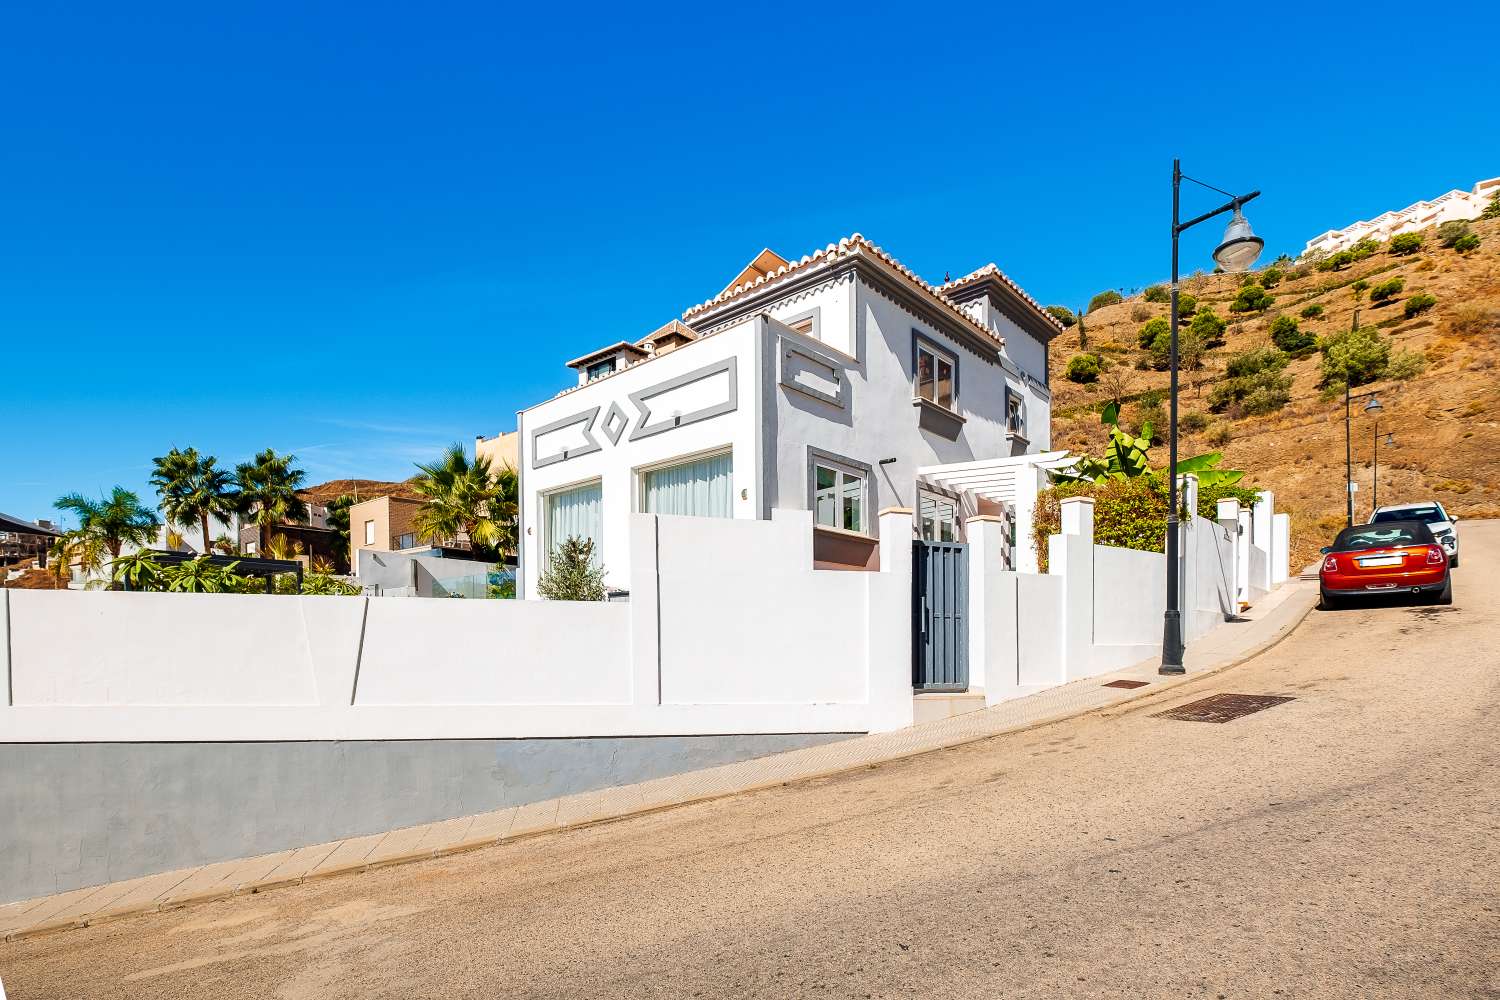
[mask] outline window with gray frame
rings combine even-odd
[[[1007,386],[1006,393],[1006,428],[1009,433],[1022,437],[1026,437],[1025,404],[1025,396]]]
[[[843,464],[824,458],[815,458],[813,462],[813,505],[816,524],[853,532],[868,533],[868,513],[866,509],[867,478],[863,473]]]
[[[953,499],[924,491],[919,494],[918,531],[922,540],[932,542],[954,542],[962,540],[960,531],[957,504]]]
[[[586,369],[586,378],[590,380],[612,373],[616,370],[616,359],[612,357],[603,360],[597,361],[588,365]]]
[[[913,343],[914,394],[947,410],[956,411],[957,379],[958,367],[956,357],[926,337],[916,334]]]

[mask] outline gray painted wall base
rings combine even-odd
[[[494,810],[590,790],[638,782],[837,740],[840,734],[548,739],[323,742],[12,744],[0,746],[0,903],[203,864],[262,854]]]

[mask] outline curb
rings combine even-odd
[[[4,934],[3,941],[11,943],[154,913],[176,910],[246,895],[256,895],[278,889],[422,861],[443,858],[566,831],[574,831],[732,797],[796,785],[912,759],[997,738],[1017,735],[1072,719],[1095,715],[1108,715],[1225,672],[1257,658],[1274,648],[1296,631],[1317,606],[1313,598],[1275,635],[1215,666],[1156,684],[1103,706],[1063,712],[982,735],[964,737],[938,745],[852,765],[844,765],[827,770],[747,785],[733,790],[712,793],[547,828],[528,830],[512,836],[486,837],[432,849],[387,857],[373,862],[356,862],[294,877],[244,883],[231,888],[211,890],[89,917],[52,920]],[[1148,660],[1122,669],[1133,669]]]

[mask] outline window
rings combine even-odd
[[[597,482],[544,496],[545,517],[544,522],[546,552],[550,553],[570,537],[577,537],[594,542],[594,555],[596,563],[602,559],[602,521],[601,517],[602,499],[601,483]]]
[[[956,363],[953,357],[936,348],[930,341],[919,338],[915,345],[915,392],[918,397],[949,410],[956,410]]]
[[[586,371],[586,378],[590,380],[605,375],[612,373],[616,370],[616,359],[613,357],[607,359],[595,362],[587,366]]]
[[[1007,388],[1006,411],[1006,428],[1009,433],[1023,437],[1025,436],[1025,401],[1022,395]]]
[[[416,546],[416,537],[414,533],[406,533],[398,536],[395,547],[398,551],[412,548]]]
[[[369,545],[375,544],[376,538],[375,520],[366,520],[364,523],[364,544]]]
[[[642,511],[650,513],[731,518],[733,493],[732,456],[729,452],[645,471],[642,476]]]
[[[918,528],[920,536],[924,541],[952,542],[961,541],[956,503],[953,499],[923,492],[919,495]]]
[[[814,508],[816,524],[854,532],[866,532],[865,493],[865,477],[843,467],[829,465],[819,461],[814,464]]]
[[[813,316],[807,316],[788,324],[791,329],[801,334],[811,337],[815,337],[815,324]]]

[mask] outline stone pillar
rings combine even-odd
[[[1049,537],[1049,575],[1064,576],[1062,599],[1060,644],[1062,668],[1061,682],[1089,675],[1092,663],[1094,566],[1093,561],[1094,527],[1094,500],[1087,497],[1071,497],[1061,502],[1061,533]]]
[[[880,510],[878,517],[880,572],[863,574],[867,585],[868,617],[866,644],[869,675],[868,686],[871,732],[880,732],[909,727],[913,721],[912,652],[912,581],[913,513],[911,509],[893,507]]]
[[[991,684],[990,666],[1004,657],[1003,643],[999,642],[999,623],[995,618],[1001,611],[998,591],[1005,568],[1004,551],[1008,526],[1005,518],[992,515],[975,515],[964,521],[965,538],[968,546],[969,598],[967,607],[969,647],[969,688],[971,692],[988,691]],[[1014,636],[1010,642],[1010,661],[1014,658]],[[1001,680],[1006,673],[1002,667],[995,680]]]

